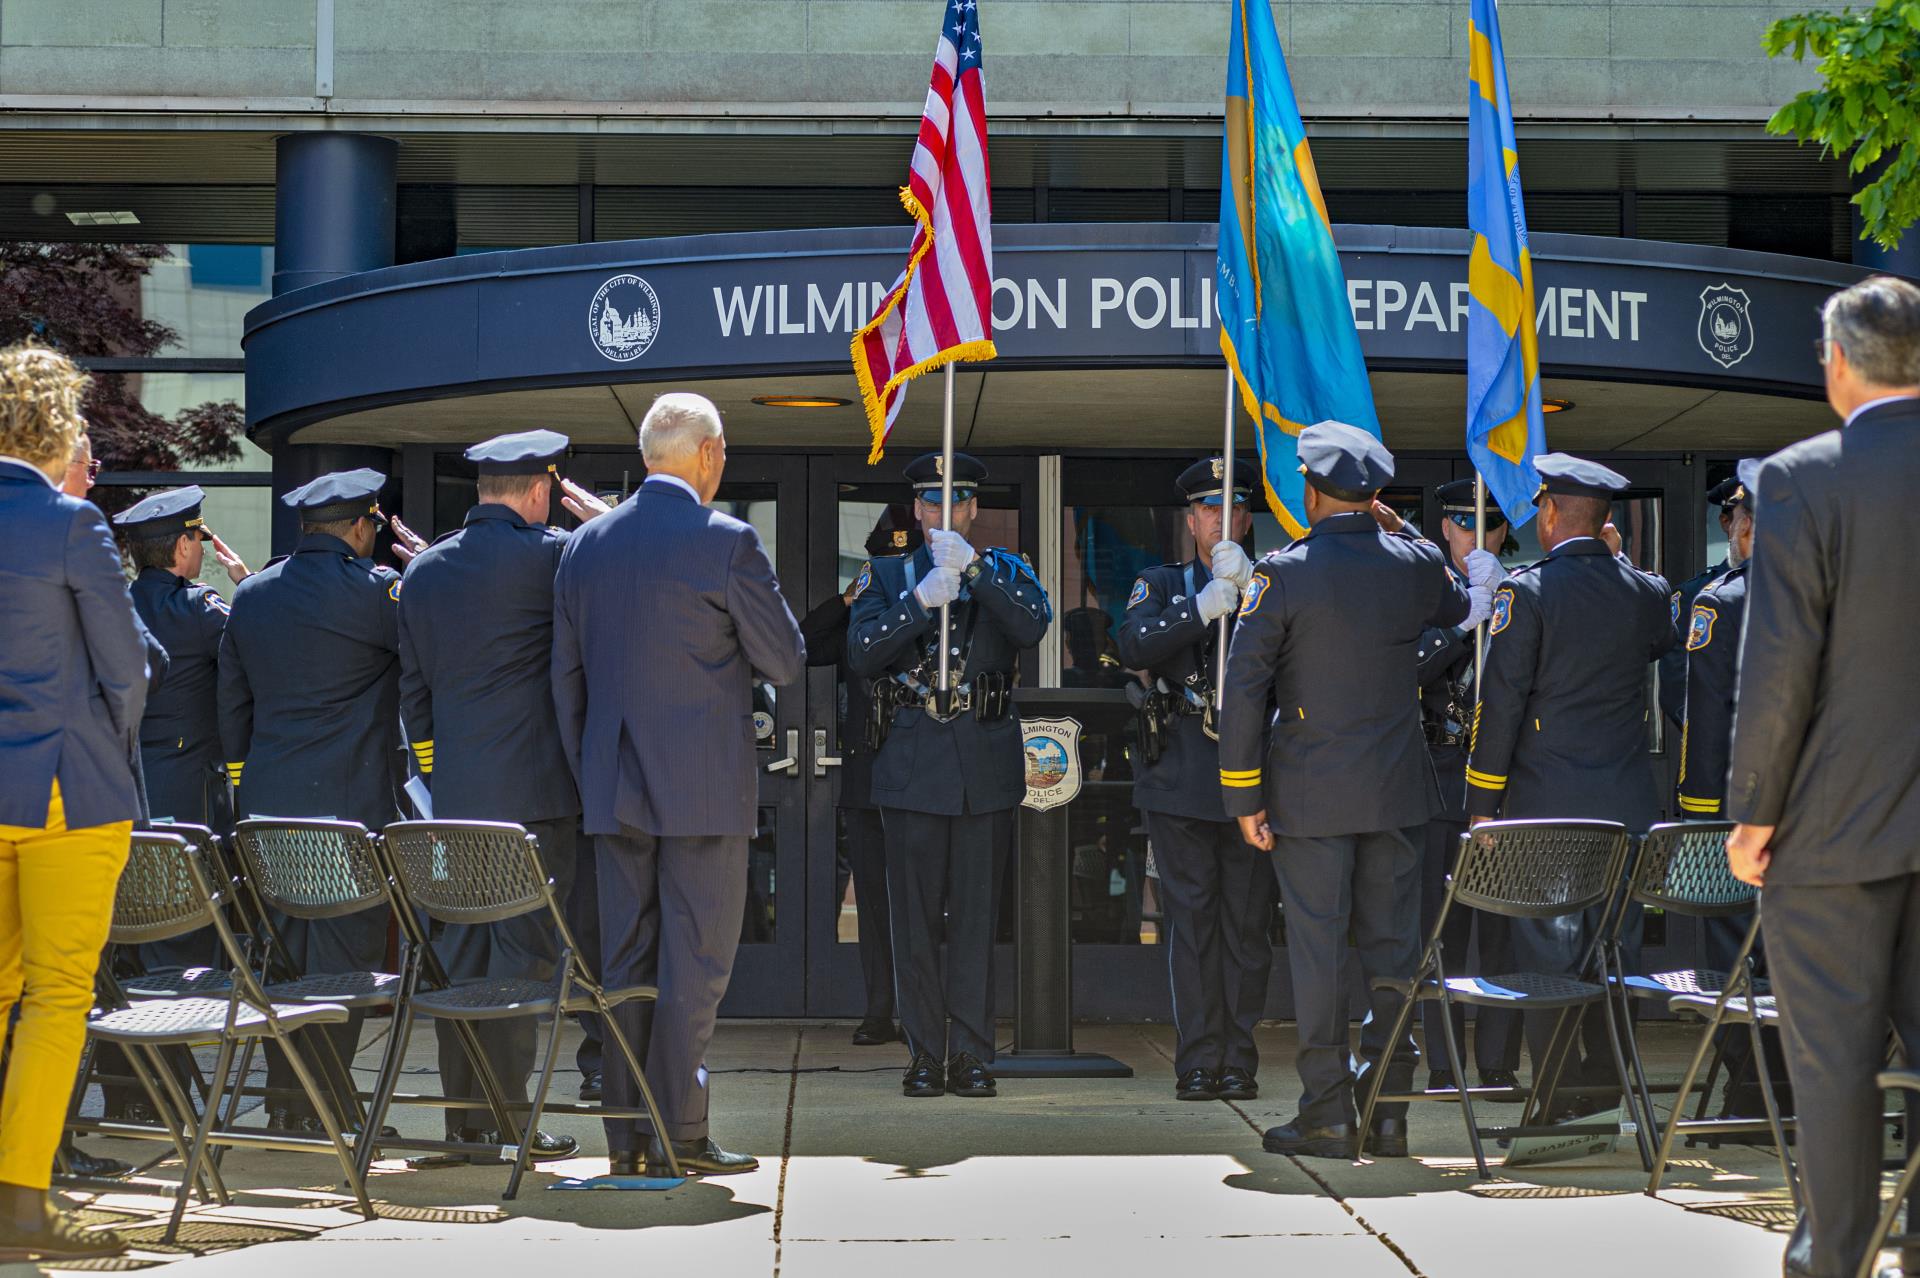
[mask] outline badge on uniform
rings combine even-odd
[[[1677,627],[1679,619],[1681,604],[1681,592],[1675,590],[1670,598],[1671,623]]]
[[[1143,578],[1136,580],[1129,596],[1126,607],[1130,609],[1137,606],[1148,598],[1150,591],[1148,582]]]
[[[1496,635],[1502,632],[1510,622],[1513,594],[1511,588],[1503,588],[1495,593],[1492,605],[1490,635]]]
[[[210,609],[217,611],[224,615],[230,615],[230,606],[226,600],[215,591],[208,589],[203,592],[203,600]]]
[[[1268,578],[1256,572],[1251,579],[1237,616],[1244,618],[1256,611],[1270,583]]]
[[[855,580],[853,588],[853,597],[858,598],[871,582],[872,574],[871,562],[864,564]]]
[[[1714,623],[1717,619],[1717,611],[1711,607],[1704,604],[1696,603],[1692,615],[1686,646],[1687,651],[1694,651],[1706,648],[1711,642]]]

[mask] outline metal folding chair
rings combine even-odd
[[[514,1199],[530,1159],[530,1133],[538,1131],[542,1113],[559,1112],[648,1119],[662,1136],[672,1177],[681,1176],[662,1118],[635,1051],[609,1012],[627,1001],[658,999],[653,985],[606,990],[585,963],[540,858],[537,838],[518,824],[474,821],[411,821],[386,826],[381,843],[409,925],[415,931],[414,950],[425,958],[432,955],[416,912],[449,925],[482,925],[544,910],[560,941],[560,957],[553,980],[489,979],[450,985],[441,976],[439,989],[413,989],[405,1003],[405,1017],[395,1025],[396,1055],[402,1054],[414,1019],[425,1016],[465,1023],[522,1016],[549,1016],[550,1025],[532,1102],[506,1102],[505,1109],[527,1111],[524,1138],[511,1119],[500,1128],[513,1142],[513,1161],[504,1198]],[[626,1110],[547,1103],[564,1013],[597,1012],[607,1041],[623,1054],[641,1091],[642,1109]],[[491,1068],[469,1035],[464,1041],[476,1072],[492,1099],[499,1090]],[[396,1079],[388,1077],[372,1102],[368,1128],[376,1130],[391,1099]],[[452,1150],[468,1148],[458,1142],[407,1141],[377,1143]],[[483,1101],[448,1099],[464,1107]]]
[[[1915,1135],[1913,1125],[1920,1120],[1920,1070],[1901,1069],[1880,1072],[1875,1083],[1883,1093],[1897,1091],[1905,1093],[1905,1121],[1909,1154],[1903,1164],[1892,1195],[1883,1208],[1856,1272],[1856,1278],[1875,1278],[1879,1252],[1889,1245],[1906,1249],[1920,1242],[1920,1199],[1913,1198],[1917,1181],[1920,1177],[1920,1136]],[[1908,1205],[1907,1234],[1893,1235],[1903,1201]]]
[[[1575,977],[1554,973],[1525,972],[1448,978],[1441,939],[1447,916],[1455,908],[1472,908],[1515,918],[1546,919],[1578,914],[1613,902],[1632,840],[1623,826],[1614,822],[1517,820],[1485,822],[1463,836],[1463,848],[1417,972],[1408,980],[1379,979],[1375,987],[1397,989],[1406,995],[1387,1042],[1402,1041],[1419,1001],[1439,999],[1448,1011],[1441,1019],[1448,1067],[1459,1081],[1467,1077],[1450,1018],[1454,1003],[1509,1008],[1522,1012],[1558,1012],[1548,1059],[1534,1063],[1536,1073],[1520,1126],[1480,1128],[1473,1111],[1474,1094],[1510,1096],[1509,1090],[1465,1088],[1382,1095],[1377,1081],[1369,1090],[1361,1118],[1358,1152],[1364,1153],[1374,1107],[1381,1101],[1450,1101],[1460,1104],[1480,1177],[1490,1177],[1481,1137],[1601,1134],[1617,1130],[1603,1125],[1527,1123],[1529,1113],[1547,1113],[1580,1010],[1606,1002],[1599,935],[1593,939]],[[1618,1039],[1609,1017],[1609,1038],[1622,1090],[1631,1111],[1631,1084]],[[1648,1157],[1644,1132],[1635,1124],[1643,1159]]]
[[[1651,1086],[1637,1042],[1631,1005],[1636,1000],[1652,1000],[1664,1006],[1679,994],[1715,998],[1727,987],[1731,973],[1714,968],[1692,967],[1647,974],[1627,973],[1622,939],[1630,905],[1660,908],[1671,914],[1707,919],[1732,917],[1755,912],[1758,891],[1732,874],[1724,846],[1733,826],[1731,822],[1686,822],[1655,825],[1641,841],[1622,904],[1613,914],[1606,943],[1607,981],[1625,1042],[1644,1121],[1651,1127],[1656,1125]],[[1702,1118],[1719,1060],[1717,1052],[1701,1096]],[[1679,1091],[1675,1099],[1676,1111],[1687,1103],[1688,1093]],[[1754,992],[1765,993],[1764,983],[1755,983]]]
[[[164,1135],[184,1161],[165,1240],[174,1240],[194,1186],[223,1205],[231,1199],[213,1160],[206,1157],[210,1143],[301,1151],[330,1149],[339,1162],[364,1216],[374,1215],[344,1136],[341,1115],[290,1038],[294,1027],[343,1022],[349,1013],[341,1006],[316,1002],[280,1006],[269,999],[247,966],[244,953],[224,917],[225,894],[210,882],[200,855],[181,835],[139,832],[132,837],[128,863],[121,880],[112,937],[118,944],[136,944],[169,939],[211,926],[230,965],[230,982],[223,997],[193,996],[146,1000],[95,1015],[87,1027],[91,1039],[121,1046],[166,1128]],[[328,1136],[325,1142],[216,1130],[220,1102],[233,1068],[236,1048],[264,1038],[278,1042]],[[199,1115],[159,1056],[161,1047],[186,1048],[217,1041],[218,1054]],[[150,1130],[103,1124],[92,1127],[119,1135],[152,1138]]]
[[[1778,1026],[1779,1015],[1773,996],[1756,994],[1751,953],[1761,926],[1757,914],[1718,995],[1685,993],[1673,995],[1667,1002],[1673,1013],[1702,1016],[1706,1023],[1676,1094],[1676,1102],[1666,1124],[1650,1172],[1647,1194],[1657,1196],[1677,1137],[1683,1134],[1770,1132],[1794,1205],[1800,1206],[1800,1190],[1786,1135],[1795,1120],[1781,1115],[1760,1032],[1765,1025]],[[1684,1118],[1684,1100],[1691,1092],[1703,1063],[1710,1053],[1718,1054],[1716,1042],[1722,1026],[1746,1024],[1766,1114],[1765,1120]]]

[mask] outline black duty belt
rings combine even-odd
[[[1428,744],[1434,746],[1445,746],[1466,744],[1468,737],[1464,731],[1451,730],[1445,725],[1428,723],[1423,725],[1423,732]]]

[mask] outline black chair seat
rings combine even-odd
[[[372,972],[309,975],[289,982],[267,986],[264,992],[276,1003],[331,1003],[353,1008],[384,1006],[393,1002],[401,990],[402,978],[395,974]]]
[[[1776,1023],[1779,1018],[1774,996],[1763,995],[1752,1000],[1742,997],[1728,1000],[1722,1018],[1725,1023],[1744,1023],[1756,1017],[1763,1024]],[[1719,1000],[1718,995],[1694,994],[1683,994],[1670,999],[1668,1003],[1669,1010],[1678,1013],[1684,1012],[1704,1018],[1711,1017]]]
[[[1877,1075],[1876,1086],[1884,1091],[1897,1089],[1920,1091],[1920,1070],[1907,1069],[1884,1071]]]
[[[226,999],[188,998],[146,1001],[95,1016],[88,1024],[89,1033],[103,1041],[161,1046],[217,1040],[225,1030],[229,1005]],[[349,1012],[343,1006],[315,1002],[293,1006],[275,1005],[275,1011],[284,1024],[322,1024],[346,1021]],[[239,1037],[262,1037],[268,1033],[264,1013],[249,1006],[242,1006],[235,1019],[235,1034]]]
[[[1540,973],[1512,973],[1500,975],[1453,977],[1446,982],[1451,999],[1455,1002],[1486,1006],[1521,1006],[1538,1009],[1569,1007],[1595,1001],[1604,997],[1603,987],[1569,977]]]
[[[423,1014],[449,1019],[482,1020],[551,1013],[553,1009],[555,983],[524,979],[505,978],[461,983],[442,990],[418,991],[412,1001],[413,1008]],[[608,1007],[628,1001],[657,998],[657,987],[640,986],[604,992]],[[589,994],[571,989],[563,1010],[570,1012],[593,1012],[596,1008]]]
[[[195,967],[182,970],[168,970],[126,978],[120,984],[129,999],[171,999],[225,995],[233,988],[230,972],[208,967]]]
[[[1731,975],[1721,969],[1689,968],[1644,975],[1629,975],[1625,983],[1629,996],[1667,1001],[1677,995],[1694,994],[1716,998],[1726,987]],[[1764,992],[1769,988],[1765,981],[1755,981],[1757,991]]]

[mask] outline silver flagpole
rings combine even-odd
[[[1221,506],[1221,538],[1230,540],[1234,508],[1235,458],[1235,429],[1234,414],[1235,384],[1231,364],[1225,367],[1226,378]],[[1229,642],[1230,611],[1219,618],[1219,632],[1215,686],[1215,708],[1217,712],[1224,709],[1224,690]]]
[[[1475,504],[1474,549],[1484,549],[1487,493],[1484,477],[1476,468],[1475,485]],[[1475,640],[1474,689],[1477,702],[1479,694],[1488,632],[1486,619],[1476,625]]]
[[[942,528],[952,532],[954,449],[955,366],[950,362],[944,366],[944,388],[941,490]],[[936,688],[941,711],[945,713],[949,699],[950,680],[949,639],[950,604],[942,604],[939,611],[939,644]]]

